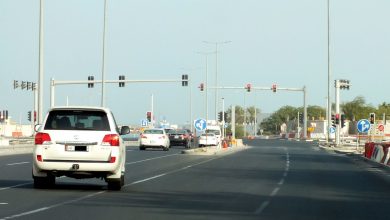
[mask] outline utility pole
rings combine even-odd
[[[349,81],[350,80],[339,79],[341,80],[335,80],[335,95],[336,111],[335,115],[336,119],[336,134],[335,139],[336,139],[335,143],[337,147],[340,145],[340,141],[341,123],[340,104],[340,89],[345,89],[349,90],[349,89],[351,85]]]
[[[326,143],[329,144],[330,137],[331,119],[331,72],[330,53],[330,0],[327,0],[327,61],[328,67],[327,65],[328,73],[328,85],[327,87],[328,91],[327,102],[328,100],[327,109],[327,120]]]
[[[223,41],[217,42],[203,41],[204,43],[209,44],[215,44],[215,85],[216,89],[218,86],[219,81],[218,72],[218,45],[221,44],[226,44],[231,42],[233,41]],[[215,119],[219,118],[218,117],[218,89],[217,89],[215,91]]]
[[[43,96],[44,68],[43,51],[44,53],[43,44],[43,34],[44,14],[44,0],[40,0],[39,27],[39,68],[38,73],[39,71],[38,78],[38,124],[41,124],[43,120]]]
[[[102,79],[101,96],[101,106],[104,107],[105,107],[105,46],[106,28],[106,16],[107,4],[107,0],[104,0],[104,11],[103,30],[102,55]]]

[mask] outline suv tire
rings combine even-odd
[[[33,176],[34,184],[34,188],[41,189],[50,188],[54,186],[55,184],[55,177],[51,175],[48,174],[47,177],[39,177]]]
[[[115,179],[109,179],[107,182],[108,190],[112,190],[117,191],[121,190],[121,189],[124,184],[124,175],[121,175],[121,178]]]

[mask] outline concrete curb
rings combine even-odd
[[[363,151],[356,150],[356,147],[336,147],[338,148],[333,147],[329,147],[321,145],[319,145],[319,147],[325,150],[337,152],[336,153],[344,154],[358,158],[368,163],[369,163],[373,166],[379,166],[386,169],[390,171],[390,166],[377,162],[363,156],[364,154],[364,149],[361,150]],[[352,149],[353,148],[355,149]]]
[[[235,146],[224,148],[214,146],[208,147],[196,148],[190,149],[186,149],[181,151],[182,154],[197,155],[214,155],[221,154],[229,152],[234,152],[247,149],[249,148],[245,145],[241,145],[239,146]]]
[[[33,152],[34,145],[12,145],[8,146],[0,146],[0,156],[12,155],[19,154],[29,154]]]

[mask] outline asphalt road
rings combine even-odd
[[[127,148],[126,185],[120,192],[107,191],[105,181],[96,179],[80,180],[65,178],[58,178],[54,189],[34,189],[32,185],[31,172],[31,155],[0,156],[0,220],[5,219],[116,219],[251,219],[325,219],[390,219],[390,205],[389,172],[355,157],[325,151],[308,143],[273,140],[254,140],[246,143],[252,147],[234,153],[205,156],[181,154],[182,147],[174,147],[168,152],[157,150],[140,151],[134,147]]]

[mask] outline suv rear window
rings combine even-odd
[[[106,113],[102,111],[75,110],[54,110],[50,112],[44,128],[46,130],[89,130],[106,131],[110,130],[108,119]]]

